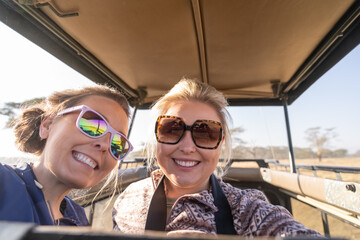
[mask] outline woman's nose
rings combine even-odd
[[[105,135],[95,139],[94,140],[92,143],[92,147],[93,146],[100,151],[105,151],[109,149],[109,148],[111,133],[110,133],[105,134]]]
[[[185,131],[185,132],[179,143],[179,149],[185,153],[191,153],[196,151],[196,146],[192,138],[191,133],[190,131]]]

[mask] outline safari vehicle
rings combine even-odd
[[[157,99],[168,90],[183,76],[196,78],[213,86],[225,94],[231,106],[276,106],[283,108],[288,136],[289,162],[285,164],[275,160],[257,159],[233,159],[224,180],[240,188],[256,188],[262,190],[273,204],[282,205],[291,212],[294,201],[311,207],[320,217],[324,235],[331,237],[332,228],[327,217],[333,217],[360,231],[360,181],[343,181],[341,175],[347,172],[359,177],[360,167],[341,167],[317,165],[297,165],[294,157],[288,113],[288,106],[298,99],[309,87],[360,43],[360,0],[316,0],[312,1],[294,0],[253,1],[243,0],[144,0],[0,0],[0,17],[1,21],[87,77],[94,82],[110,84],[124,93],[134,109],[133,120],[138,109],[146,109]],[[127,236],[95,227],[103,203],[111,194],[112,188],[93,199],[100,186],[91,189],[71,193],[72,197],[86,208],[95,230],[88,230],[35,226],[30,224],[0,223],[0,235],[12,239],[165,239],[164,235],[150,233],[146,235]],[[132,182],[145,178],[149,175],[143,158],[130,158],[123,162],[119,171],[120,180],[119,192]],[[319,171],[337,173],[337,179],[330,179],[317,176]],[[256,167],[239,167],[238,162],[254,162]],[[111,229],[112,223],[109,217],[106,229]],[[310,171],[314,175],[303,175],[304,170]]]

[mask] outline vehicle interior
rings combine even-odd
[[[0,20],[8,26],[50,53],[94,82],[113,86],[125,94],[134,110],[132,119],[136,118],[137,109],[147,109],[183,77],[195,78],[213,86],[225,95],[231,106],[277,106],[283,109],[288,139],[289,161],[285,164],[276,160],[260,159],[232,159],[224,180],[239,188],[255,188],[263,191],[271,203],[284,206],[292,213],[292,199],[296,200],[316,210],[320,215],[324,236],[331,237],[331,227],[328,223],[328,216],[334,217],[342,222],[360,230],[360,181],[345,181],[341,174],[350,173],[359,176],[360,167],[341,167],[318,165],[300,165],[295,163],[288,112],[288,106],[298,99],[307,89],[360,43],[360,0],[319,0],[315,1],[293,0],[228,0],[224,1],[212,0],[79,0],[0,0]],[[6,233],[9,239],[167,239],[166,235],[159,233],[131,236],[112,232],[111,207],[107,214],[107,220],[102,219],[104,206],[112,195],[113,189],[106,189],[100,194],[96,194],[101,187],[101,184],[90,189],[73,191],[71,197],[86,208],[93,229],[89,230],[35,226],[31,224],[0,223],[0,235]],[[144,157],[130,157],[120,165],[118,194],[131,183],[149,176]],[[317,175],[319,171],[336,173],[336,179],[328,179]],[[241,167],[242,162],[255,164],[250,167]],[[190,239],[205,239],[197,236],[185,236]],[[312,173],[304,176],[304,170]]]

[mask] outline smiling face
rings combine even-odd
[[[110,139],[110,133],[98,138],[91,138],[80,132],[76,126],[76,121],[80,111],[75,111],[52,119],[48,119],[43,122],[40,129],[40,136],[46,140],[46,144],[43,152],[40,158],[41,160],[42,169],[46,169],[47,174],[41,174],[40,178],[45,178],[53,180],[64,185],[69,188],[87,188],[95,185],[108,175],[117,164],[117,160],[114,159],[109,151]],[[118,103],[111,99],[101,96],[91,96],[83,99],[78,105],[86,105],[101,114],[114,129],[126,135],[128,128],[128,118],[122,107]]]
[[[167,177],[166,185],[167,187],[167,196],[176,198],[187,193],[195,193],[209,188],[209,178],[216,168],[220,154],[221,148],[221,144],[215,149],[204,149],[196,147],[196,146],[192,139],[190,131],[186,131],[179,143],[173,145],[169,144],[157,143],[157,150],[156,154],[158,163],[161,169]],[[221,122],[221,121],[215,110],[210,105],[197,101],[183,101],[170,106],[165,115],[170,115],[180,117],[183,119],[186,125],[191,125],[197,120],[211,120]]]

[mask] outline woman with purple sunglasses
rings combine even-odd
[[[223,182],[220,177],[224,173],[217,166],[221,152],[226,163],[230,160],[231,140],[228,125],[230,117],[226,109],[227,101],[223,95],[213,87],[194,80],[183,79],[178,83],[153,106],[157,116],[154,132],[157,143],[155,148],[148,144],[148,166],[152,167],[155,160],[159,169],[152,172],[150,177],[132,184],[119,196],[115,203],[113,211],[114,230],[126,233],[140,233],[146,230],[166,231],[168,235],[189,234],[229,234],[253,237],[258,236],[278,236],[310,235],[320,237],[319,233],[306,227],[293,219],[290,213],[284,207],[271,205],[262,192],[254,189],[241,190]]]
[[[21,151],[37,155],[39,160],[32,164],[25,164],[20,167],[16,167],[0,164],[0,220],[23,222],[31,222],[41,225],[66,225],[85,226],[89,224],[83,208],[66,196],[70,190],[88,188],[97,184],[112,172],[117,172],[116,166],[132,150],[132,146],[126,136],[128,130],[129,108],[126,98],[117,91],[105,86],[97,86],[74,90],[67,90],[60,92],[56,92],[39,104],[26,108],[14,124],[14,130],[18,147]]]

